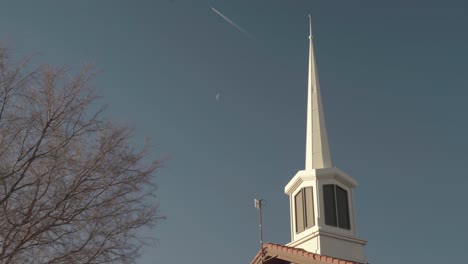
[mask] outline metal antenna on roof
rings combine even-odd
[[[262,225],[262,202],[265,200],[261,199],[256,199],[255,197],[254,202],[254,204],[255,208],[259,210],[259,221],[260,235],[261,255],[262,263],[264,263],[264,255],[263,242]]]

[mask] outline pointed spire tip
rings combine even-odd
[[[311,14],[309,14],[310,26],[310,33],[309,37],[311,40],[312,36],[312,21]]]

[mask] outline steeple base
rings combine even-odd
[[[309,252],[318,254],[324,256],[330,256],[341,259],[348,260],[360,263],[366,263],[364,252],[364,246],[366,245],[367,241],[351,237],[344,236],[322,231],[317,231],[299,240],[286,244],[286,246],[294,247],[303,249]]]

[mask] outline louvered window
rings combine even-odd
[[[310,227],[314,226],[315,222],[314,223],[313,200],[313,187],[307,187],[302,189],[296,194],[294,198],[296,217],[296,232],[299,233]]]
[[[346,190],[337,185],[332,184],[328,184],[323,186],[324,205],[325,213],[325,224],[331,226],[337,227],[350,230],[350,223],[349,208],[347,192]]]

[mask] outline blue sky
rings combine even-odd
[[[169,163],[156,176],[161,213],[168,217],[156,229],[144,233],[157,239],[156,247],[146,249],[137,263],[248,263],[258,250],[258,216],[253,204],[253,197],[263,198],[267,201],[264,211],[264,240],[281,244],[289,243],[289,204],[283,187],[297,171],[304,168],[308,40],[308,14],[312,14],[318,68],[332,156],[335,165],[355,178],[360,183],[354,194],[359,237],[368,240],[365,252],[370,263],[462,263],[466,261],[468,209],[466,202],[468,151],[468,103],[468,2],[452,0],[445,1],[425,0],[404,1],[234,0],[72,1],[46,0],[32,1],[4,1],[0,11],[0,40],[7,42],[17,56],[41,52],[35,60],[77,69],[86,62],[93,62],[101,72],[94,81],[104,103],[109,105],[106,116],[135,127],[137,145],[149,136],[156,147],[151,158],[170,157]],[[219,17],[210,7],[214,7],[249,32],[255,39],[250,38]]]

